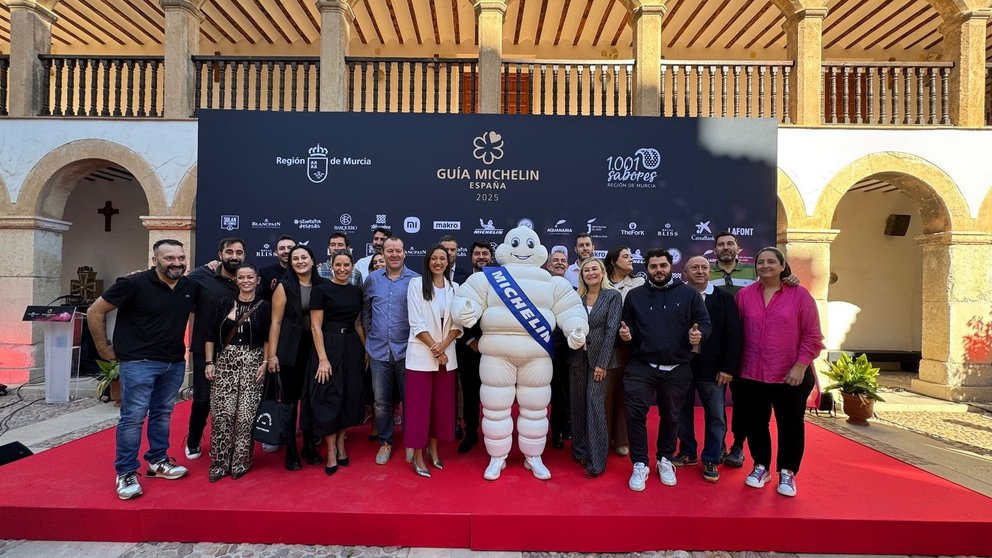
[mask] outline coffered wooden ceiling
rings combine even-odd
[[[504,27],[504,55],[508,57],[580,58],[631,57],[632,32],[627,11],[618,0],[510,0]],[[361,0],[356,4],[350,51],[357,55],[402,56],[472,56],[477,50],[474,10],[470,0]],[[664,46],[666,57],[714,59],[729,57],[784,58],[786,45],[781,12],[768,0],[671,0],[664,24]],[[926,0],[832,0],[823,26],[825,57],[835,59],[912,60],[935,59],[941,55],[940,15]],[[314,0],[206,0],[201,33],[202,54],[317,55],[319,48],[319,17]],[[53,28],[53,50],[57,53],[162,54],[165,17],[158,0],[61,0],[54,9],[59,17]],[[9,51],[10,15],[5,0],[0,0],[0,52]],[[990,23],[988,53],[992,56],[992,27]]]

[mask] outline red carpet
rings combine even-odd
[[[787,552],[956,555],[992,555],[992,501],[988,498],[809,424],[806,457],[798,480],[799,496],[791,499],[777,495],[773,483],[758,491],[742,484],[748,470],[723,469],[719,485],[704,483],[696,466],[680,470],[677,487],[664,487],[653,474],[644,493],[633,493],[626,487],[631,465],[626,458],[611,457],[606,475],[596,480],[584,480],[582,469],[570,460],[568,450],[547,449],[544,459],[555,476],[548,482],[537,481],[522,466],[522,456],[514,452],[501,480],[487,483],[481,477],[488,458],[481,446],[467,456],[458,456],[452,443],[441,448],[446,467],[429,480],[414,476],[399,447],[387,467],[373,464],[375,445],[366,441],[367,428],[355,428],[348,443],[352,464],[329,479],[320,467],[306,466],[294,474],[282,469],[282,454],[257,453],[253,470],[241,479],[207,483],[208,457],[189,463],[190,477],[179,480],[141,479],[145,495],[129,502],[118,501],[113,486],[114,429],[107,430],[0,468],[0,539],[294,543],[425,547],[466,547],[479,550],[633,551],[655,549],[780,551]],[[178,405],[173,424],[173,455],[180,455],[190,405]]]

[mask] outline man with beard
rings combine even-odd
[[[237,298],[239,290],[235,281],[235,275],[245,256],[244,242],[241,238],[230,237],[220,240],[218,251],[219,266],[214,270],[207,266],[198,267],[189,273],[188,278],[200,287],[199,299],[194,309],[195,315],[192,329],[190,347],[193,364],[193,394],[185,452],[186,457],[191,460],[198,459],[202,454],[201,440],[210,410],[210,392],[211,382],[206,378],[205,370],[207,363],[205,356],[206,333],[221,298]]]
[[[456,350],[458,369],[463,397],[464,437],[457,450],[460,454],[468,453],[479,441],[480,411],[480,393],[481,381],[479,373],[479,366],[481,358],[478,343],[482,333],[480,324],[476,323],[473,327],[465,329],[462,336],[456,339]],[[492,248],[488,243],[477,241],[472,244],[471,251],[472,270],[458,276],[455,281],[460,285],[474,272],[480,272],[483,268],[492,264],[493,259]]]
[[[631,342],[632,357],[624,376],[624,398],[633,472],[629,481],[629,489],[636,491],[644,490],[649,471],[646,418],[651,405],[657,402],[660,418],[656,459],[656,468],[662,484],[673,487],[676,483],[675,469],[672,462],[678,434],[679,413],[692,378],[690,364],[694,345],[698,345],[709,336],[711,325],[704,301],[697,290],[672,277],[672,255],[665,250],[653,249],[647,252],[646,265],[649,278],[645,284],[630,291],[624,302],[619,336],[622,340]]]
[[[382,227],[378,227],[373,230],[372,241],[372,249],[369,254],[355,262],[354,268],[360,272],[365,280],[369,275],[369,267],[376,250],[382,251],[383,245],[386,239],[390,238],[392,234],[390,230]]]
[[[552,446],[556,449],[563,449],[565,440],[571,438],[570,427],[570,414],[569,349],[561,329],[556,327],[553,334],[555,353],[552,360],[553,372],[551,387],[552,393],[551,398],[550,429],[552,436]],[[556,246],[552,248],[546,268],[552,276],[565,277],[568,266],[568,258],[567,249],[563,246]],[[591,238],[588,245],[591,246]]]
[[[279,282],[283,277],[289,265],[288,259],[290,250],[297,243],[294,239],[287,235],[282,235],[277,240],[275,253],[277,260],[276,262],[259,270],[260,282],[260,295],[262,299],[271,301],[272,295]]]
[[[347,234],[340,232],[333,232],[329,235],[327,252],[329,259],[323,263],[317,264],[317,271],[320,276],[329,280],[333,279],[333,271],[331,263],[332,255],[340,251],[345,251],[351,254],[351,249]],[[357,266],[353,266],[350,283],[361,288],[367,271],[362,272]]]
[[[142,426],[147,415],[149,448],[144,457],[148,464],[147,476],[151,478],[179,479],[187,473],[187,469],[174,463],[168,456],[171,417],[177,393],[185,375],[185,352],[184,335],[190,312],[197,301],[199,285],[185,277],[186,257],[182,243],[176,240],[168,239],[156,242],[153,247],[153,269],[121,278],[90,306],[87,315],[88,326],[100,357],[111,362],[120,360],[120,375],[122,394],[119,423],[116,432],[116,488],[119,499],[125,500],[140,496],[143,492],[137,480],[139,464],[138,456],[142,435]],[[106,313],[118,308],[113,344],[108,344],[106,334]]]
[[[587,233],[581,233],[576,236],[575,250],[576,252],[576,261],[567,268],[564,275],[565,279],[569,281],[574,288],[578,289],[579,273],[579,269],[580,263],[594,255],[595,249],[591,235]]]

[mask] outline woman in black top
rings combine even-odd
[[[363,416],[362,390],[364,366],[364,333],[359,319],[363,303],[362,289],[352,284],[353,258],[350,252],[342,250],[333,253],[331,257],[332,280],[314,288],[311,298],[311,320],[315,352],[311,362],[312,372],[306,375],[305,395],[308,399],[314,434],[326,437],[327,455],[325,473],[332,476],[339,466],[348,466],[350,461],[345,448],[345,429],[361,423]]]
[[[312,252],[307,246],[297,245],[292,248],[289,255],[289,262],[293,273],[287,273],[275,290],[272,299],[272,317],[269,335],[268,368],[269,373],[279,373],[284,392],[283,401],[295,404],[287,436],[285,466],[287,470],[295,471],[301,469],[301,458],[296,441],[296,418],[310,356],[313,349],[313,339],[311,334],[310,301],[312,289],[328,280],[319,277]],[[300,415],[303,429],[303,455],[311,462],[320,463],[313,445],[312,427],[308,419],[309,413],[308,405],[305,401],[303,411]]]
[[[261,397],[261,382],[266,371],[265,356],[270,318],[270,303],[255,297],[259,280],[257,268],[249,263],[242,263],[236,271],[235,279],[239,290],[237,297],[220,299],[206,334],[205,353],[206,360],[205,375],[211,383],[211,429],[209,482],[215,482],[229,473],[234,480],[243,476],[251,466],[253,444],[251,432],[255,416]]]

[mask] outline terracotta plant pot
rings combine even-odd
[[[847,422],[853,425],[862,426],[870,426],[868,420],[874,416],[874,402],[871,398],[842,393],[844,413],[848,416]]]
[[[110,384],[110,396],[111,400],[115,402],[115,406],[121,406],[121,385],[119,379],[114,379]]]

